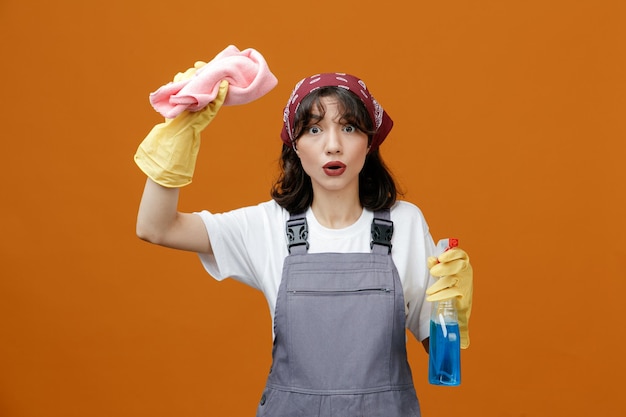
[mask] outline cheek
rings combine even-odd
[[[360,144],[359,144],[354,148],[352,153],[353,157],[353,162],[357,162],[361,165],[364,165],[365,161],[366,158],[369,152],[369,148],[367,144],[367,140],[365,140],[365,141]]]
[[[313,162],[310,157],[308,157],[306,152],[297,152],[301,164],[305,172],[306,173],[310,175],[310,170],[313,163]]]

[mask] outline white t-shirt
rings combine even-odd
[[[199,254],[201,262],[209,274],[219,281],[230,277],[263,292],[267,300],[273,322],[277,295],[282,276],[283,262],[288,253],[285,229],[289,213],[272,200],[261,204],[214,215],[207,211],[197,213],[203,220],[211,241],[213,255]],[[407,316],[406,326],[419,341],[429,337],[430,305],[425,300],[425,291],[433,282],[427,267],[427,257],[434,255],[435,247],[426,222],[419,208],[409,202],[399,201],[391,208],[390,215],[394,225],[392,241],[392,257],[402,282]],[[332,252],[370,252],[372,212],[366,209],[355,223],[343,229],[329,229],[319,224],[310,208],[307,213],[309,253]]]

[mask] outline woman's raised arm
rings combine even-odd
[[[191,183],[192,177],[200,144],[200,133],[213,119],[223,103],[228,91],[228,82],[222,80],[216,99],[200,111],[194,112],[185,111],[174,118],[156,125],[138,147],[134,158],[137,165],[148,177],[143,193],[137,218],[136,231],[138,237],[152,243],[177,249],[205,253],[211,253],[210,241],[203,223],[197,214],[178,212],[179,188]],[[188,70],[185,74],[190,75],[194,71]]]

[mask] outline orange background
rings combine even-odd
[[[365,2],[361,0],[304,2],[282,1],[199,2],[62,0],[49,2],[4,0],[0,3],[2,182],[0,269],[0,417],[253,416],[270,363],[271,335],[269,315],[262,294],[234,282],[217,283],[204,272],[196,255],[164,249],[141,242],[134,234],[135,217],[145,178],[131,160],[139,142],[160,117],[149,105],[147,95],[198,59],[208,60],[229,44],[261,51],[280,84],[265,97],[248,105],[225,108],[205,132],[194,183],[182,192],[181,209],[222,211],[266,200],[280,150],[281,110],[296,80],[320,71],[345,71],[361,76],[392,117],[396,126],[381,150],[411,201],[422,207],[435,239],[458,235],[476,270],[471,349],[463,352],[463,386],[440,389],[426,384],[427,354],[410,338],[410,358],[424,416],[604,416],[622,416],[625,363],[623,309],[625,249],[624,190],[626,83],[626,2],[579,0]]]

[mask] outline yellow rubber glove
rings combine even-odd
[[[134,158],[136,163],[143,172],[155,182],[166,187],[181,187],[191,183],[200,145],[200,133],[213,119],[221,107],[226,97],[228,89],[228,81],[222,81],[216,99],[200,111],[196,112],[185,111],[173,119],[169,119],[162,123],[155,125],[139,146]],[[198,61],[194,67],[176,75],[174,81],[187,79],[194,75],[197,69],[204,65],[204,62]]]
[[[473,289],[473,270],[466,252],[458,248],[453,248],[444,252],[438,257],[428,257],[428,266],[433,277],[439,277],[437,281],[427,289],[426,293],[428,296],[426,300],[432,302],[455,298],[458,316],[460,337],[461,339],[461,348],[466,349],[469,345],[469,335],[468,324],[471,312]]]

